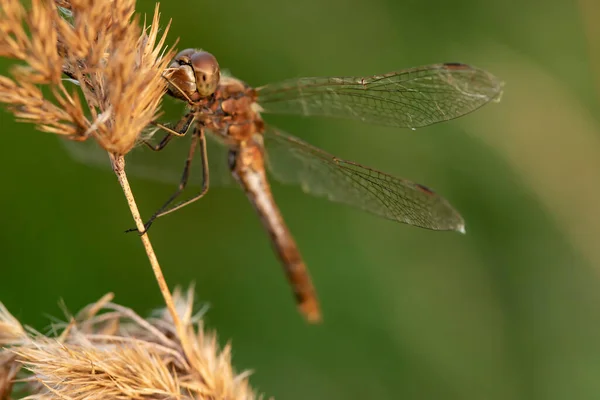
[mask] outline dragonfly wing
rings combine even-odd
[[[129,175],[149,180],[172,184],[178,184],[181,179],[185,161],[188,154],[191,136],[173,138],[169,144],[159,152],[153,151],[142,144],[136,147],[126,155],[126,170]],[[227,153],[228,149],[216,136],[208,131],[207,135],[207,152],[209,164],[210,186],[237,186],[230,172],[227,162]],[[78,142],[67,140],[61,140],[72,158],[82,163],[101,168],[111,168],[106,151],[99,147],[93,139],[82,142]],[[202,182],[202,173],[199,150],[196,151],[188,184],[194,186],[200,186]],[[158,137],[152,141],[157,142]]]
[[[454,63],[447,63],[414,68],[388,74],[365,77],[334,77],[300,78],[267,85],[257,89],[259,103],[265,112],[274,113],[327,116],[349,118],[377,124],[399,127],[417,128],[460,117],[473,111],[493,100],[499,100],[504,83],[488,72],[469,65]]]
[[[434,230],[453,230],[464,232],[464,222],[461,216],[445,199],[424,186],[404,179],[394,177],[382,172],[348,161],[337,158],[294,137],[272,128],[267,128],[264,138],[268,166],[274,178],[284,183],[300,184],[304,191],[313,195],[326,197],[332,201],[347,204],[391,220]]]

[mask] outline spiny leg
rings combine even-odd
[[[201,198],[207,193],[209,186],[209,177],[208,162],[206,148],[206,142],[204,130],[200,128],[195,128],[192,138],[192,141],[180,183],[177,189],[164,205],[155,212],[145,224],[144,232],[140,232],[136,229],[130,229],[125,232],[137,231],[141,234],[146,233],[156,218],[165,215],[183,207]],[[170,208],[167,207],[182,193],[186,186],[189,178],[191,162],[195,153],[196,145],[198,142],[200,146],[201,156],[201,161],[203,169],[203,178],[202,189],[197,195],[190,199],[180,203]]]
[[[146,233],[153,222],[157,217],[161,213],[182,193],[186,186],[188,181],[191,163],[195,152],[196,146],[198,142],[199,136],[194,132],[191,142],[187,158],[184,165],[184,168],[180,182],[177,189],[161,207],[150,218],[144,225],[144,232],[140,232],[137,228],[128,229],[126,232],[138,231],[140,235]]]
[[[193,112],[190,112],[184,116],[177,122],[176,126],[172,129],[162,124],[158,123],[154,123],[157,127],[167,132],[167,133],[161,140],[157,145],[153,144],[147,140],[143,140],[143,143],[149,148],[154,151],[159,151],[163,149],[170,141],[174,136],[184,136],[187,132],[194,119],[195,116]]]
[[[201,161],[203,170],[202,181],[202,187],[201,191],[191,198],[177,204],[170,209],[164,210],[164,208],[155,214],[153,218],[157,218],[168,214],[184,207],[200,199],[208,192],[209,188],[210,176],[209,171],[208,158],[206,146],[206,138],[203,130],[201,130],[199,134],[199,141]]]

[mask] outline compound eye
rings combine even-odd
[[[197,51],[190,56],[190,63],[194,71],[197,90],[201,96],[211,96],[216,90],[220,80],[220,70],[219,65],[215,57],[210,53],[202,51]]]

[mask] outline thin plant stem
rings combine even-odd
[[[161,268],[148,235],[145,231],[140,237],[154,273],[157,282],[164,299],[167,308],[172,318],[177,334],[181,341],[181,345],[188,360],[193,360],[191,347],[187,339],[186,330],[177,312],[174,301],[165,279]],[[112,167],[116,175],[124,193],[131,213],[137,227],[140,232],[144,231],[144,224],[138,208],[125,171],[125,161],[123,156],[115,155],[109,153]]]

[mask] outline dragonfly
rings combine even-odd
[[[186,114],[173,126],[155,123],[156,128],[166,132],[157,143],[144,139],[145,148],[163,152],[174,142],[183,143],[181,136],[191,136],[190,142],[185,142],[188,154],[171,153],[181,161],[185,158],[177,190],[151,217],[145,225],[146,232],[157,218],[179,209],[203,197],[211,186],[236,184],[242,188],[259,216],[293,291],[298,308],[308,322],[318,322],[322,319],[320,307],[312,280],[297,245],[273,197],[266,171],[270,171],[275,180],[300,185],[305,192],[358,208],[387,219],[428,229],[465,232],[465,223],[459,212],[444,198],[426,186],[350,161],[339,158],[265,123],[261,115],[269,113],[338,117],[401,128],[418,128],[464,116],[493,101],[499,101],[504,83],[486,70],[460,63],[442,63],[407,69],[380,75],[360,77],[307,77],[288,80],[255,88],[240,80],[222,72],[215,56],[203,50],[187,49],[177,54],[164,76],[168,82],[167,95],[186,103]],[[126,156],[128,172],[161,180],[165,177],[166,170],[159,166],[159,154],[152,161],[137,148]],[[202,168],[200,191],[188,200],[175,203],[191,180],[191,162],[198,154]],[[82,154],[80,143],[68,147],[76,158],[89,163],[91,154]],[[105,155],[95,156],[96,163],[104,162]]]

